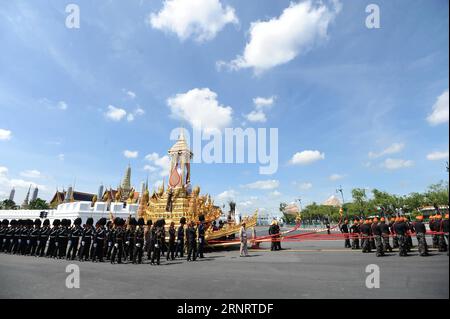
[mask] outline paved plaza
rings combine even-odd
[[[271,252],[267,243],[261,244],[261,249],[250,251],[251,257],[241,258],[238,250],[233,249],[209,252],[205,259],[189,263],[184,260],[166,262],[164,258],[161,266],[151,266],[146,260],[144,264],[138,265],[129,264],[113,265],[109,263],[73,262],[80,268],[80,288],[67,289],[65,284],[67,275],[66,268],[70,261],[0,254],[0,298],[192,298],[376,298],[449,298],[449,257],[432,249],[430,257],[420,257],[414,248],[409,257],[400,257],[395,253],[388,253],[385,257],[377,258],[374,253],[368,254],[343,248],[343,241],[321,241],[291,242],[282,243],[284,251]],[[377,264],[380,270],[380,288],[368,289],[365,284],[367,275],[366,268],[369,264]]]

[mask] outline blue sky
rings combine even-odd
[[[448,45],[448,1],[377,1],[380,11],[380,29],[366,28],[366,7],[371,1],[338,1],[196,0],[188,4],[178,1],[71,1],[80,8],[80,28],[66,28],[66,4],[59,1],[17,1],[2,2],[0,13],[0,198],[6,197],[12,185],[17,191],[16,201],[21,202],[30,183],[40,185],[42,198],[48,199],[54,192],[75,182],[77,191],[95,192],[101,182],[115,188],[129,162],[133,170],[132,180],[137,189],[148,173],[152,185],[163,179],[170,130],[182,125],[191,131],[193,120],[199,119],[220,129],[224,127],[279,128],[279,167],[274,175],[260,175],[257,164],[193,164],[192,181],[221,202],[233,198],[244,213],[260,207],[274,213],[280,201],[291,202],[300,196],[304,204],[323,201],[335,193],[340,184],[348,201],[352,187],[376,188],[399,194],[422,191],[430,184],[446,178],[445,163],[448,159]]]

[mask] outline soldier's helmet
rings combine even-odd
[[[112,221],[110,219],[109,221],[107,221],[106,225],[109,229],[112,225]]]
[[[180,224],[184,225],[185,223],[186,225],[186,218],[185,217],[181,217],[180,220]]]
[[[129,222],[130,225],[135,226],[137,225],[137,222],[135,218],[133,217],[132,217]]]
[[[17,225],[17,221],[14,219],[12,219],[10,223],[11,226],[16,226]]]
[[[67,219],[67,226],[70,227],[72,223],[71,219]]]
[[[204,215],[200,215],[198,219],[199,219],[200,223],[201,222],[205,221],[205,216]]]
[[[36,226],[40,226],[41,224],[41,220],[37,218],[36,220],[35,218],[34,225]]]
[[[62,222],[58,219],[55,219],[52,224],[54,226],[59,226],[61,223]]]
[[[153,224],[151,219],[147,220],[147,226],[151,226]]]
[[[449,218],[449,214],[447,213],[444,218],[448,220]]]
[[[145,222],[144,220],[145,219],[141,217],[141,218],[138,219],[138,224],[139,226],[143,226]]]
[[[1,224],[4,226],[8,226],[9,224],[9,220],[7,219],[3,219]]]
[[[114,225],[119,226],[120,226],[121,222],[121,218],[120,217],[116,217],[114,220]]]
[[[93,219],[94,218],[91,217],[87,218],[86,223],[86,225],[92,226],[93,224]]]
[[[43,226],[49,226],[50,224],[50,223],[49,219],[45,219],[43,223]]]
[[[416,220],[421,221],[423,220],[423,216],[422,215],[418,215],[417,217],[416,215]]]
[[[98,220],[98,224],[101,226],[105,226],[107,221],[108,220],[104,217],[103,217]]]
[[[125,224],[125,220],[121,218],[120,219],[120,226],[124,226]]]
[[[66,219],[62,219],[61,222],[61,226],[66,226],[67,224],[67,220]]]
[[[74,225],[79,226],[82,224],[82,219],[79,217],[74,220]]]

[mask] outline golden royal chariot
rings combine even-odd
[[[165,219],[167,228],[173,221],[177,228],[180,224],[181,217],[185,217],[188,223],[191,221],[198,222],[201,215],[205,217],[206,232],[205,237],[206,241],[214,240],[232,235],[238,233],[244,221],[247,228],[255,227],[257,222],[257,211],[251,216],[243,218],[238,224],[235,220],[233,214],[229,214],[227,220],[220,229],[213,229],[212,223],[217,220],[223,215],[220,207],[216,206],[210,196],[200,194],[200,187],[196,186],[191,189],[190,178],[190,162],[193,155],[186,142],[183,132],[182,130],[176,143],[169,149],[168,154],[171,159],[169,176],[167,188],[162,184],[159,189],[151,194],[146,190],[140,200],[137,217],[142,217],[146,220],[151,219],[153,222],[159,219]]]

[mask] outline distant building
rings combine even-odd
[[[327,200],[322,203],[322,205],[328,206],[339,207],[342,205],[340,201],[336,196],[332,195]]]

